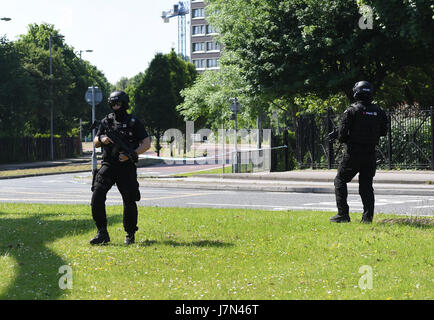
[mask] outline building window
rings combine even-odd
[[[205,25],[200,25],[196,26],[193,26],[192,29],[192,34],[195,35],[201,34],[205,34]]]
[[[193,60],[194,66],[195,64],[196,69],[202,69],[206,68],[206,59],[195,59],[197,60]]]
[[[197,43],[193,43],[193,52],[201,51],[205,51],[205,43],[203,42],[199,42]]]
[[[192,12],[192,18],[204,18],[205,16],[204,8],[196,8],[198,9],[193,9]]]
[[[209,51],[220,51],[220,44],[217,43],[213,41],[211,42],[207,42],[206,45],[206,50]]]
[[[214,34],[218,32],[210,25],[207,25],[206,28],[206,33],[209,34]]]
[[[207,68],[214,68],[218,67],[218,59],[207,59]]]

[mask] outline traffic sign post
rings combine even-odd
[[[98,104],[102,101],[102,93],[100,89],[98,87],[92,86],[93,87],[88,87],[88,89],[85,95],[85,98],[86,102],[92,106],[92,123],[94,123],[95,119],[95,106]],[[92,168],[94,171],[97,167],[97,163],[95,147],[94,143],[93,143],[95,135],[96,133],[94,128],[92,131],[92,142],[93,146],[92,159]]]

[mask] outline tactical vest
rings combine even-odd
[[[123,141],[129,144],[132,149],[136,149],[139,145],[140,142],[138,138],[134,135],[134,131],[133,131],[136,121],[135,117],[131,114],[127,114],[121,121],[117,121],[114,113],[110,113],[103,119],[108,127],[112,129],[118,133],[121,137]],[[103,145],[103,160],[109,162],[119,162],[119,152],[123,150],[121,150],[111,144],[107,145]]]
[[[377,105],[373,104],[363,104],[360,102],[352,104],[350,108],[353,115],[353,120],[352,125],[350,129],[348,141],[349,144],[369,145],[374,146],[379,142],[380,135],[381,131],[382,119],[382,111]]]

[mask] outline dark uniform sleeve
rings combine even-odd
[[[352,108],[348,108],[343,114],[341,121],[341,123],[338,129],[338,140],[343,143],[347,142],[349,137],[350,131],[353,121],[353,115]]]
[[[105,130],[101,124],[102,123],[100,123],[97,130],[96,135],[96,136],[100,136],[100,135],[105,133]],[[103,121],[106,119],[101,120]]]

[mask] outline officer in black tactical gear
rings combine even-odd
[[[383,110],[375,104],[372,103],[373,97],[373,87],[368,81],[359,81],[354,86],[353,91],[356,102],[352,104],[344,113],[337,134],[339,141],[346,144],[346,151],[338,169],[337,175],[334,181],[336,199],[338,214],[330,218],[330,222],[350,222],[349,207],[347,203],[348,190],[347,189],[347,183],[351,181],[358,172],[359,174],[359,193],[361,197],[363,205],[363,214],[361,223],[371,223],[374,215],[374,203],[373,178],[376,172],[376,153],[375,148],[379,141],[379,137],[387,135],[388,121],[387,116]]]
[[[103,244],[109,242],[110,238],[107,229],[107,222],[105,206],[106,194],[115,183],[123,199],[123,223],[126,233],[125,244],[130,244],[135,242],[135,232],[138,230],[137,225],[137,217],[138,215],[136,201],[140,201],[139,185],[137,179],[137,171],[135,163],[137,156],[150,148],[150,139],[144,127],[143,123],[132,115],[127,113],[129,106],[129,97],[124,91],[116,91],[111,93],[108,99],[109,105],[113,112],[107,115],[101,122],[94,140],[94,144],[96,148],[102,147],[103,158],[100,168],[94,178],[92,186],[92,198],[91,202],[92,212],[92,216],[96,224],[98,232],[96,236],[90,241],[90,244]],[[120,137],[124,146],[129,146],[130,154],[129,158],[123,149],[109,137],[109,131]]]

